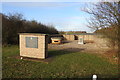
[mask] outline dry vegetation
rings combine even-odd
[[[79,42],[76,40],[74,41],[69,41],[65,43],[57,45],[55,44],[50,44],[48,45],[48,49],[55,50],[62,50],[74,52],[84,52],[89,53],[87,52],[94,54],[92,53],[97,54],[98,54],[98,55],[109,59],[109,61],[114,63],[118,63],[118,61],[117,50],[111,50],[111,48],[109,48],[106,44],[94,42],[90,43],[91,42],[82,45],[77,43]]]

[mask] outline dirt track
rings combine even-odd
[[[80,52],[78,51],[83,52],[97,53],[104,53],[108,50],[110,49],[104,44],[98,43],[97,42],[91,43],[82,44],[78,44],[78,42],[76,39],[75,41],[71,41],[61,44],[48,44],[48,49],[62,50],[66,50],[74,52],[72,51],[76,52]]]

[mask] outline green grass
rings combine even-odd
[[[86,53],[75,52],[75,53],[67,51],[62,51],[49,50],[48,55],[53,58],[53,60],[47,64],[43,62],[39,62],[23,60],[17,59],[12,57],[19,55],[19,50],[18,46],[12,46],[10,47],[4,47],[3,50],[3,78],[92,78],[90,77],[94,74],[96,74],[99,76],[97,77],[106,78],[114,78],[118,77],[118,71],[117,64],[111,64],[109,61],[104,58],[100,57],[99,56],[94,54]]]

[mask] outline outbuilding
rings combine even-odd
[[[52,40],[52,44],[61,44],[62,42],[62,37],[52,37],[51,40]]]
[[[19,37],[20,51],[20,56],[23,57],[37,58],[41,59],[45,59],[47,57],[48,53],[48,38],[47,40],[48,36],[46,34],[32,33],[19,33]]]

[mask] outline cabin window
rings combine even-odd
[[[29,48],[38,48],[38,37],[26,37],[25,40],[26,38],[25,42],[26,40],[26,47]]]

